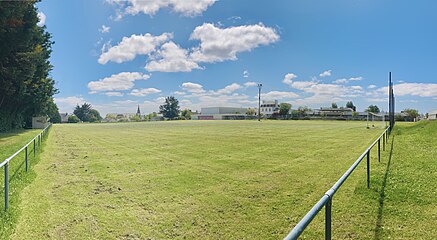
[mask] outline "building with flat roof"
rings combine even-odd
[[[204,107],[206,108],[201,108],[201,112],[197,117],[198,120],[242,120],[246,119],[246,114],[247,108],[229,107]]]

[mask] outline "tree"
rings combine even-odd
[[[411,119],[412,120],[418,117],[419,115],[419,114],[418,110],[414,109],[410,109],[408,108],[404,110],[404,113],[408,114],[408,115]]]
[[[279,108],[279,114],[284,116],[285,115],[289,114],[290,110],[292,106],[291,104],[287,103],[280,103]]]
[[[133,121],[137,122],[141,121],[141,117],[139,115],[135,115],[131,117],[130,120]]]
[[[311,111],[311,108],[309,108],[306,106],[302,106],[298,107],[298,111],[297,109],[299,115],[302,116],[305,114],[305,112],[310,111]]]
[[[81,120],[76,116],[74,115],[70,115],[68,118],[68,122],[71,123],[77,123]]]
[[[115,120],[117,119],[117,116],[114,114],[107,114],[105,117],[105,119],[107,119],[110,120],[108,119]]]
[[[191,110],[187,109],[185,109],[181,111],[181,119],[186,120],[190,120],[191,118],[192,113]]]
[[[47,114],[50,119],[50,122],[55,123],[60,123],[61,121],[61,117],[59,113],[59,110],[56,104],[52,101],[48,103],[47,110]]]
[[[0,131],[21,127],[25,125],[30,126],[33,116],[42,116],[51,114],[49,105],[53,103],[53,95],[57,93],[57,89],[54,86],[54,80],[49,77],[52,66],[49,60],[52,46],[51,35],[47,33],[45,27],[41,27],[37,26],[38,19],[35,4],[36,1],[1,1],[0,6]]]
[[[370,105],[366,110],[366,112],[379,113],[380,111],[379,107],[375,105]]]
[[[338,108],[337,103],[332,103],[331,106],[333,108]]]
[[[355,113],[356,110],[356,105],[355,107],[352,101],[348,101],[346,104],[347,109],[348,108],[351,108]]]
[[[179,115],[180,109],[178,100],[174,97],[172,96],[170,96],[165,98],[165,103],[159,107],[161,115],[162,113],[164,117],[170,119],[174,119],[178,117]]]
[[[248,108],[246,112],[246,115],[253,116],[256,114],[256,110],[253,108]]]
[[[91,104],[85,103],[81,106],[77,105],[73,113],[82,121],[85,122],[98,122],[102,120],[102,118],[97,110],[93,109],[92,108]]]
[[[100,122],[102,119],[102,117],[101,117],[99,112],[97,110],[93,109],[92,108],[89,112],[88,119],[89,122]]]

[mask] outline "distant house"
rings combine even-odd
[[[437,110],[434,110],[430,112],[428,114],[428,120],[437,120]]]
[[[280,113],[279,112],[279,105],[278,100],[273,100],[275,101],[263,101],[261,105],[260,106],[260,111],[263,117],[264,116],[266,118],[270,118],[272,115]],[[256,114],[258,114],[257,112]]]
[[[68,117],[71,116],[67,113],[59,113],[61,118],[61,123],[68,123]]]

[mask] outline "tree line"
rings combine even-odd
[[[31,1],[1,1],[0,8],[0,131],[5,131],[16,128],[31,126],[32,117],[37,116],[49,115],[55,118],[59,117],[58,109],[53,100],[53,95],[59,91],[55,88],[55,81],[48,75],[53,67],[49,60],[54,42],[51,39],[51,34],[46,31],[45,27],[36,26],[39,20],[37,16],[37,11],[35,4],[37,0]]]

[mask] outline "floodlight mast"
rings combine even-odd
[[[258,104],[258,120],[259,122],[261,118],[260,113],[261,113],[260,110],[261,92],[262,84],[260,83],[257,85],[259,89],[259,92],[258,101],[259,99]]]

